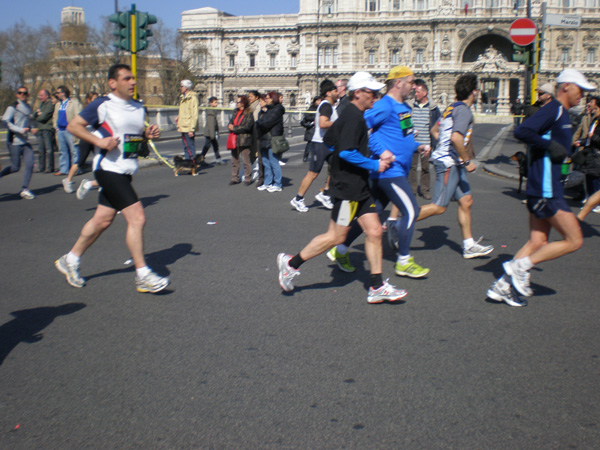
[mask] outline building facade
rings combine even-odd
[[[481,80],[482,96],[477,112],[491,114],[509,114],[509,104],[517,98],[526,99],[526,67],[512,60],[513,48],[509,33],[510,24],[518,17],[527,17],[524,0],[300,0],[298,14],[247,16],[236,16],[208,7],[183,12],[180,31],[184,41],[184,59],[188,59],[197,78],[196,89],[202,101],[213,95],[228,103],[240,92],[256,89],[263,91],[275,89],[283,93],[285,105],[302,107],[316,93],[319,82],[325,79],[348,78],[358,70],[367,70],[382,81],[391,67],[402,64],[411,67],[417,76],[428,81],[431,98],[443,106],[454,100],[453,86],[457,76],[467,72],[475,72]],[[600,81],[600,0],[547,0],[547,13],[578,15],[583,18],[580,28],[544,27],[542,57],[537,81],[538,85],[552,80],[565,66],[578,69],[597,85]],[[541,33],[541,1],[532,0],[531,15]]]

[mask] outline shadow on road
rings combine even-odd
[[[12,350],[21,342],[28,343],[33,343],[38,342],[44,337],[41,331],[51,324],[56,317],[74,313],[86,307],[86,304],[80,303],[70,303],[59,306],[51,307],[41,307],[16,311],[10,314],[16,318],[0,326],[0,366]]]
[[[168,198],[170,196],[168,195],[167,195],[162,194],[151,197],[145,197],[140,199],[141,202],[144,208],[146,208],[150,206],[152,206],[158,203],[158,201],[164,198]]]
[[[448,239],[447,231],[449,228],[445,226],[432,226],[427,228],[421,228],[417,231],[421,232],[421,236],[417,240],[421,241],[425,244],[423,247],[419,247],[418,250],[435,250],[445,246],[447,246],[462,256],[462,243],[455,242]]]

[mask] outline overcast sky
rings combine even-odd
[[[173,29],[181,27],[181,12],[204,7],[212,7],[236,15],[243,15],[297,13],[299,9],[299,0],[259,0],[255,1],[241,0],[210,0],[206,1],[190,0],[142,0],[131,2],[123,0],[118,0],[119,10],[129,10],[134,3],[137,10],[153,14],[165,22],[166,26]],[[7,0],[2,2],[0,17],[0,30],[6,30],[21,20],[33,27],[50,24],[54,27],[58,27],[60,23],[60,14],[63,7],[70,6],[82,7],[85,12],[86,23],[95,26],[99,26],[101,16],[106,16],[114,12],[115,6],[114,0]]]

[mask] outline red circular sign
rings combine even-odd
[[[537,33],[537,27],[535,23],[531,20],[526,18],[522,18],[514,21],[511,25],[509,31],[511,39],[515,44],[523,46],[531,44],[535,40]]]

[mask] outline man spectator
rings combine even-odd
[[[514,127],[517,127],[522,121],[522,116],[524,112],[524,106],[520,99],[516,98],[515,102],[511,107],[511,112],[513,115],[514,123]]]
[[[346,95],[348,79],[338,79],[335,84],[337,89],[337,102],[335,107],[337,112],[339,116],[343,110],[350,102],[347,95]]]
[[[29,124],[32,109],[27,102],[29,93],[26,87],[22,86],[17,89],[16,93],[17,101],[8,106],[2,118],[8,128],[7,137],[7,146],[9,151],[11,164],[0,171],[0,178],[19,171],[21,163],[21,158],[23,158],[25,165],[25,172],[20,197],[26,199],[34,199],[35,195],[28,189],[29,183],[32,176],[34,164],[34,152],[28,141],[28,134],[31,129]]]
[[[176,118],[177,126],[177,131],[181,133],[182,140],[184,148],[184,159],[192,160],[196,156],[195,141],[195,134],[198,124],[198,99],[196,94],[192,91],[193,85],[191,81],[186,79],[181,81],[180,86],[181,93],[180,97],[179,114]]]
[[[296,195],[290,202],[295,209],[300,212],[308,212],[308,208],[305,204],[304,197],[311,185],[318,176],[322,169],[327,157],[330,153],[329,147],[323,143],[323,137],[327,131],[339,116],[334,106],[337,99],[337,89],[334,83],[330,80],[326,79],[321,83],[320,90],[321,97],[323,98],[316,111],[315,116],[315,130],[312,140],[313,144],[311,150],[309,166],[308,172],[303,179]],[[328,209],[332,209],[333,205],[330,198],[325,191],[321,191],[314,197]]]
[[[433,202],[422,207],[417,220],[422,220],[434,215],[444,214],[453,197],[458,201],[458,220],[463,239],[463,257],[469,259],[487,255],[494,250],[493,246],[483,246],[473,240],[471,229],[471,211],[473,199],[466,173],[475,171],[476,166],[470,159],[467,148],[472,137],[473,119],[473,114],[470,108],[476,101],[480,93],[477,76],[473,72],[459,77],[455,84],[456,102],[448,106],[443,113],[439,128],[439,142],[431,155],[436,173]]]
[[[573,135],[573,147],[579,147],[586,144],[585,143],[588,138],[593,115],[592,111],[593,111],[599,106],[596,102],[598,97],[590,97],[585,107],[585,112],[583,116],[579,125]]]
[[[514,136],[528,145],[531,151],[527,185],[527,207],[529,211],[529,222],[530,232],[529,239],[510,261],[503,263],[504,274],[488,288],[487,295],[492,300],[506,303],[511,306],[527,306],[527,300],[520,298],[519,294],[526,298],[534,294],[530,287],[530,270],[539,263],[555,259],[579,249],[584,241],[579,222],[564,199],[564,192],[561,180],[561,168],[572,144],[572,128],[568,111],[579,103],[585,90],[593,90],[594,86],[588,82],[583,74],[573,69],[566,69],[557,76],[556,98],[514,130]],[[550,240],[549,236],[553,227],[564,238],[560,240]]]
[[[37,137],[39,153],[39,161],[38,168],[39,172],[53,173],[54,169],[54,147],[53,142],[54,138],[53,117],[55,107],[51,100],[49,91],[45,89],[41,89],[38,94],[39,105],[33,114],[33,118],[37,123],[37,128],[33,130]]]
[[[132,186],[132,176],[138,169],[137,155],[144,140],[159,138],[160,132],[156,125],[145,127],[146,114],[142,103],[132,99],[136,82],[129,66],[122,64],[115,64],[109,69],[108,82],[111,93],[92,102],[77,116],[69,123],[68,128],[70,132],[101,149],[94,159],[94,174],[101,188],[98,205],[93,217],[84,226],[78,239],[70,252],[54,262],[57,269],[66,276],[67,281],[72,287],[82,288],[86,281],[79,275],[80,258],[85,252],[113,222],[119,210],[127,223],[126,242],[133,259],[136,274],[135,281],[138,292],[153,293],[163,290],[169,283],[168,278],[158,276],[147,267],[144,254],[143,241],[143,230],[146,219],[143,206]],[[96,130],[93,134],[85,128],[90,125]]]
[[[412,119],[415,132],[415,141],[422,145],[427,145],[435,148],[437,141],[431,133],[431,129],[436,125],[441,115],[439,109],[436,104],[431,102],[428,96],[428,87],[424,80],[420,79],[416,79],[413,84],[415,100],[412,106]],[[410,184],[414,194],[419,195],[426,200],[431,200],[430,187],[430,177],[429,154],[422,152],[415,152],[412,157],[412,163],[410,168],[409,177]]]
[[[214,96],[209,98],[209,108],[205,109],[206,118],[206,122],[204,131],[205,141],[201,154],[201,160],[204,162],[205,157],[211,145],[212,145],[216,160],[216,164],[222,165],[224,163],[220,156],[218,140],[219,136],[218,117],[218,99]]]
[[[546,105],[554,98],[555,92],[555,86],[551,83],[545,83],[537,89],[538,96],[538,100],[540,103],[540,108]]]
[[[70,99],[71,92],[66,86],[62,85],[57,88],[57,93],[59,101],[55,106],[53,117],[53,125],[56,131],[56,135],[59,151],[59,171],[54,175],[67,175],[72,164],[77,161],[78,153],[77,146],[79,139],[73,136],[67,129],[68,124],[81,110],[81,103],[76,99]],[[62,185],[67,193],[73,193],[73,188],[65,178]]]

